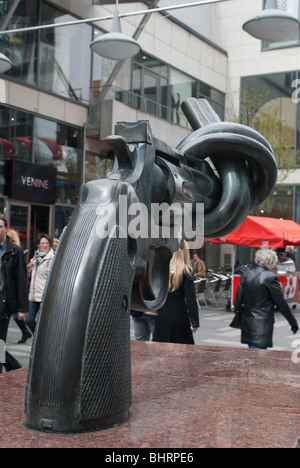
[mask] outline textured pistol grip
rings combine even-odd
[[[134,273],[127,251],[127,239],[119,238],[119,226],[114,226],[110,237],[100,239],[97,235],[98,211],[93,200],[104,194],[115,201],[118,194],[116,182],[106,181],[104,189],[102,180],[102,189],[92,184],[85,195],[84,203],[79,203],[68,228],[62,238],[48,282],[41,308],[41,313],[32,353],[28,379],[26,400],[27,426],[38,430],[60,432],[77,432],[104,428],[128,419],[131,402],[130,325],[130,299]]]

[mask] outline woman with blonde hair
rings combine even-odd
[[[185,249],[174,253],[173,257],[170,263],[169,288],[169,293],[166,302],[163,307],[159,310],[154,333],[153,340],[157,342],[165,342],[185,344],[195,344],[193,334],[196,333],[199,327],[199,315],[194,284],[188,251]]]
[[[13,229],[9,229],[7,232],[7,236],[10,240],[10,241],[16,245],[21,246],[20,238],[18,232]]]

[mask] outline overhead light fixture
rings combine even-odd
[[[0,54],[0,74],[4,73],[11,69],[12,68],[13,64],[8,57],[1,53]]]
[[[281,40],[293,33],[299,30],[300,24],[298,18],[285,11],[278,9],[276,0],[267,0],[266,9],[256,15],[248,20],[243,25],[243,29],[252,36],[260,40],[270,42],[276,42]]]
[[[117,60],[124,60],[132,57],[139,53],[141,49],[140,45],[131,37],[121,32],[121,27],[119,13],[118,9],[116,7],[115,11],[111,29],[110,33],[104,34],[91,43],[90,47],[94,52],[103,57],[108,59]]]

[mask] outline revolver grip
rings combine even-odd
[[[32,353],[28,377],[26,401],[27,426],[43,431],[64,432],[78,432],[104,428],[128,420],[131,401],[130,324],[130,303],[134,272],[128,254],[127,239],[119,236],[119,226],[115,225],[111,237],[101,238],[97,235],[97,223],[100,222],[97,201],[106,199],[108,205],[117,203],[120,190],[118,182],[102,180],[84,186],[80,201],[70,223],[63,236],[49,277],[41,309],[39,322]]]

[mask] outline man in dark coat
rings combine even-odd
[[[10,316],[17,311],[19,320],[23,319],[28,314],[28,290],[26,266],[24,255],[22,249],[13,243],[6,237],[8,224],[6,218],[0,214],[0,340],[5,343],[6,341]],[[17,369],[21,367],[19,363],[6,351],[6,361],[5,366],[7,371]],[[2,371],[2,366],[0,362],[0,374]]]
[[[274,314],[274,306],[276,306],[291,326],[293,334],[298,332],[298,324],[296,319],[292,313],[288,304],[283,295],[280,283],[276,274],[270,271],[276,264],[278,260],[276,253],[269,249],[264,248],[258,251],[255,258],[256,264],[254,268],[247,271],[241,277],[234,304],[235,311],[241,313],[241,323],[242,337],[241,342],[249,345],[249,348],[260,349],[273,348]]]

